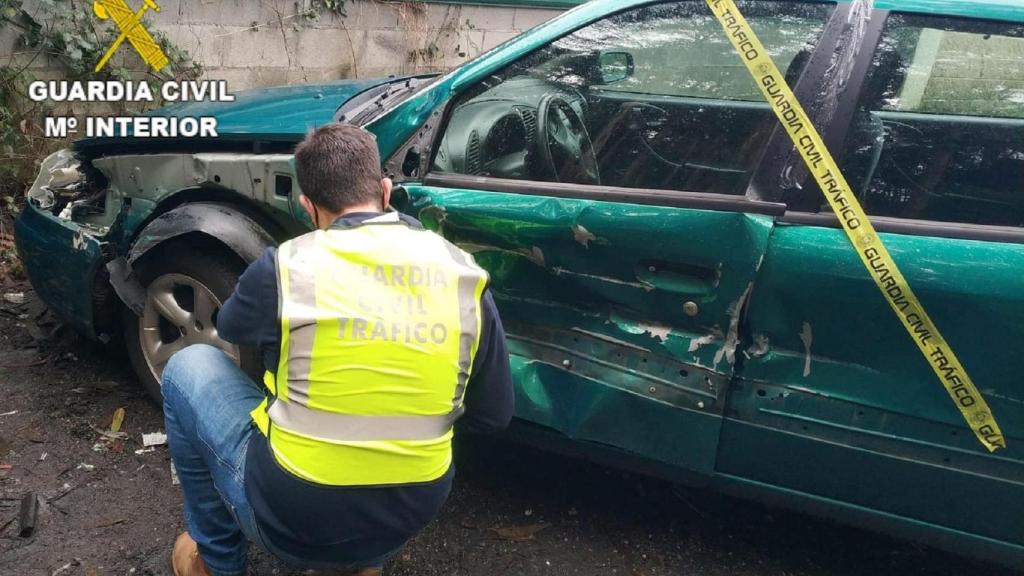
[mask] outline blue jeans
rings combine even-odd
[[[183,490],[185,518],[188,532],[197,543],[202,558],[212,576],[233,576],[246,574],[248,541],[263,545],[245,490],[244,469],[249,441],[256,430],[248,414],[266,397],[261,389],[218,349],[207,345],[194,345],[177,352],[167,364],[162,374],[162,391],[169,448]]]
[[[263,539],[247,496],[244,483],[246,455],[253,434],[258,433],[249,415],[265,398],[265,393],[218,349],[208,345],[192,345],[174,354],[162,372],[162,392],[169,449],[183,489],[186,526],[189,534],[197,542],[201,556],[212,576],[245,575],[249,540],[290,565],[305,568],[359,568],[369,566],[380,567],[397,549],[374,561],[343,565],[324,565],[307,562],[284,553]]]

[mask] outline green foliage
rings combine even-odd
[[[16,35],[15,56],[8,62],[0,62],[0,277],[13,259],[13,252],[3,241],[11,216],[16,215],[25,191],[36,174],[41,158],[67,143],[43,138],[42,119],[54,113],[52,104],[35,102],[28,98],[28,85],[37,78],[32,71],[45,65],[49,70],[58,69],[66,80],[149,80],[157,94],[163,81],[197,79],[202,73],[201,66],[193,61],[188,53],[172,44],[166,36],[146,26],[169,59],[169,64],[157,74],[150,70],[142,72],[145,66],[130,49],[124,48],[99,73],[93,69],[120,34],[115,24],[100,22],[94,15],[91,2],[79,0],[37,0],[31,3],[31,13],[23,0],[0,0],[0,35]],[[118,113],[142,112],[144,108],[134,105],[120,105]],[[324,1],[332,7],[343,3],[339,0]]]
[[[0,223],[6,218],[16,215],[21,194],[34,176],[38,161],[50,151],[52,145],[40,134],[39,119],[52,111],[52,105],[34,102],[27,97],[27,87],[36,77],[27,70],[8,66],[0,66]]]

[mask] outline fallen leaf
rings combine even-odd
[[[110,428],[110,432],[116,433],[120,431],[125,415],[125,408],[120,407],[115,410],[111,423]]]
[[[536,534],[547,527],[547,524],[533,524],[527,525],[491,528],[499,538],[512,541],[523,541],[534,540]]]
[[[95,432],[103,437],[104,440],[123,440],[127,439],[127,434],[124,432],[113,432],[106,430],[102,430],[90,424],[90,428]]]

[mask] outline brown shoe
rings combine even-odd
[[[199,554],[197,543],[191,538],[187,532],[183,532],[176,540],[172,552],[172,569],[175,576],[209,576],[204,562]]]

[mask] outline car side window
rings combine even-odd
[[[434,171],[515,179],[743,195],[776,121],[720,26],[703,0],[689,0],[648,6],[620,13],[585,27],[530,54],[461,94],[453,106],[432,166]],[[831,13],[832,5],[787,1],[744,0],[738,3],[792,85],[798,78]]]
[[[844,171],[869,214],[913,219],[1006,226],[1024,226],[1024,65],[1024,25],[893,14],[888,21],[859,101],[851,135],[845,147]]]

